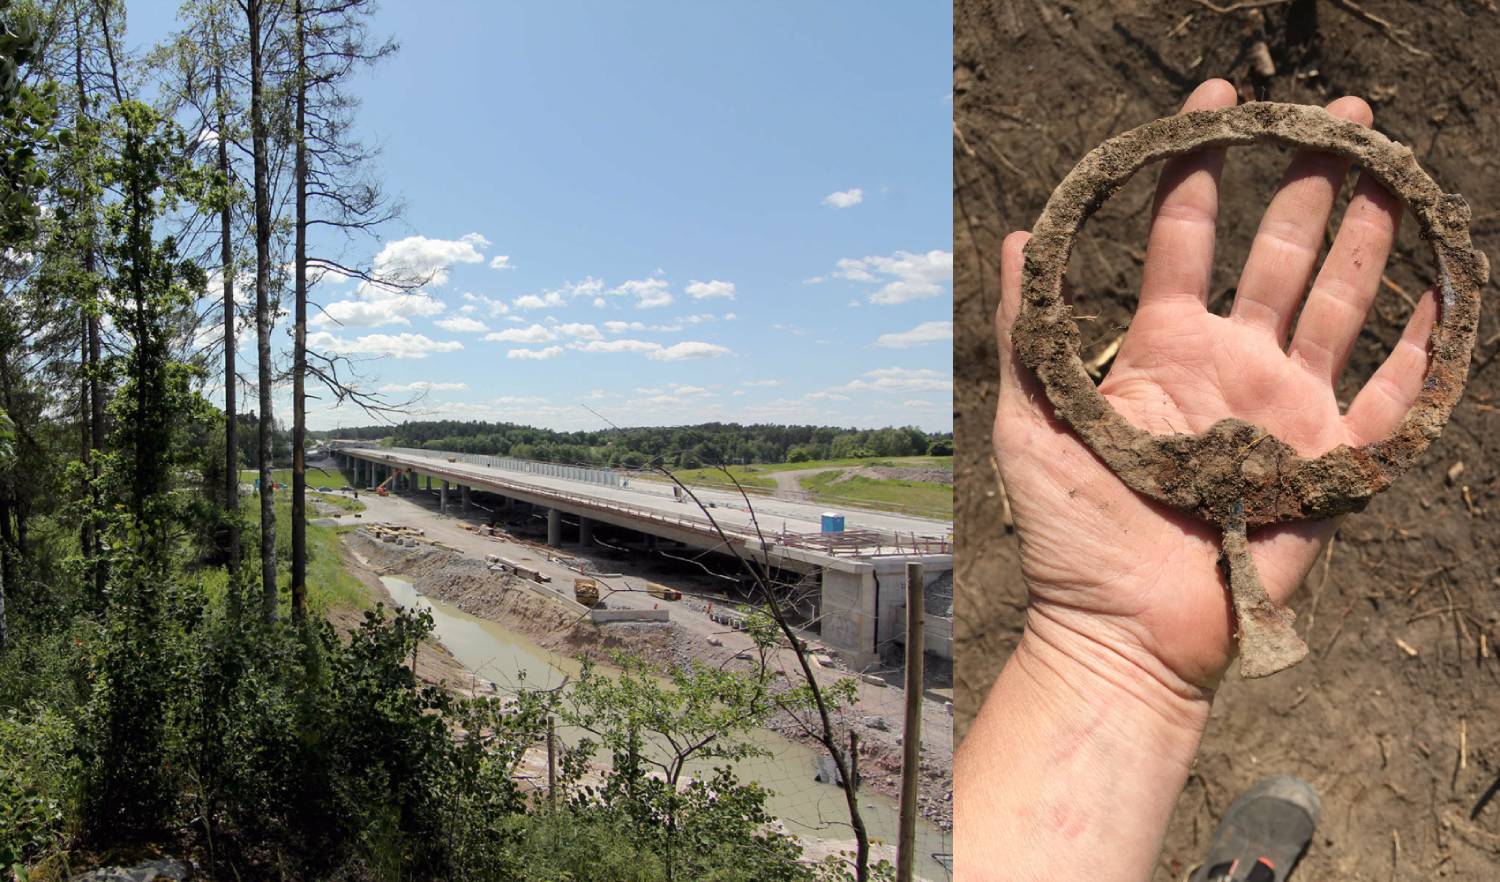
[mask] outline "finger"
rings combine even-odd
[[[1218,182],[1225,155],[1222,148],[1197,152],[1165,161],[1159,180],[1148,242],[1147,257],[1143,271],[1139,309],[1169,303],[1206,304],[1212,271],[1218,201]],[[1230,107],[1236,103],[1236,91],[1226,80],[1214,79],[1202,83],[1183,104],[1182,112]]]
[[[1271,332],[1279,344],[1284,342],[1322,250],[1326,224],[1351,163],[1347,159],[1332,154],[1303,150],[1296,153],[1262,219],[1238,283],[1231,319]],[[1350,96],[1334,100],[1327,108],[1330,114],[1368,127],[1373,121],[1372,111],[1363,99]]]
[[[1343,370],[1377,292],[1401,215],[1401,203],[1369,175],[1362,171],[1355,193],[1341,220],[1337,234],[1300,315],[1288,353],[1316,375],[1332,383]]]
[[[1352,445],[1362,445],[1383,439],[1393,432],[1408,412],[1422,389],[1428,362],[1428,341],[1437,317],[1436,293],[1430,288],[1421,298],[1395,347],[1350,405],[1343,419]]]

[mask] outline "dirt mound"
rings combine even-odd
[[[675,624],[632,625],[627,623],[596,626],[573,608],[525,588],[518,576],[491,571],[483,562],[449,550],[428,545],[398,546],[353,533],[344,540],[380,573],[408,578],[420,593],[444,601],[469,614],[499,623],[526,636],[539,646],[569,656],[609,662],[617,652],[627,652],[661,665],[681,663],[686,657],[682,634]]]
[[[956,734],[961,737],[1023,627],[1025,595],[990,448],[997,370],[991,322],[998,302],[997,258],[1004,234],[1032,226],[1052,189],[1089,149],[1114,134],[1173,112],[1200,80],[1220,75],[1239,85],[1243,98],[1318,104],[1352,93],[1371,101],[1378,130],[1407,145],[1444,190],[1462,193],[1474,209],[1473,244],[1492,256],[1500,252],[1500,177],[1490,167],[1500,145],[1500,59],[1476,49],[1500,39],[1500,14],[1487,3],[1451,2],[1417,5],[1361,0],[1359,7],[1401,29],[1395,33],[1334,4],[1302,0],[1224,15],[1185,0],[1143,0],[1114,4],[1057,4],[1038,0],[960,1],[955,5],[954,190],[957,597]],[[1311,878],[1496,878],[1500,857],[1500,798],[1480,805],[1500,768],[1500,657],[1493,648],[1500,617],[1496,562],[1500,531],[1500,408],[1496,406],[1499,301],[1492,296],[1485,304],[1469,387],[1442,436],[1395,486],[1345,521],[1330,556],[1291,603],[1312,654],[1301,666],[1263,682],[1227,679],[1167,840],[1157,880],[1177,880],[1205,846],[1219,815],[1237,792],[1265,774],[1288,771],[1312,780],[1323,798],[1324,821],[1300,872]],[[1107,202],[1083,230],[1070,263],[1085,362],[1106,354],[1134,313],[1155,174],[1148,168]],[[1227,310],[1252,236],[1289,155],[1272,146],[1233,149],[1223,177],[1212,307]],[[1407,222],[1338,397],[1345,403],[1393,345],[1417,295],[1434,278],[1427,248]],[[1275,71],[1269,77],[1249,70],[1262,38]],[[1450,485],[1445,472],[1460,459],[1467,469]],[[1432,57],[1415,57],[1397,39]]]
[[[857,477],[878,480],[898,480],[942,484],[953,484],[953,473],[945,469],[925,467],[906,467],[872,466],[848,469],[829,482],[829,486],[840,484]]]

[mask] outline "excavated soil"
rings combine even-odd
[[[1321,105],[1344,94],[1360,94],[1374,106],[1377,129],[1408,146],[1444,191],[1462,193],[1473,210],[1473,245],[1493,257],[1500,242],[1500,61],[1483,49],[1500,39],[1500,11],[1488,0],[1423,4],[1301,0],[1223,14],[1193,0],[1126,0],[1111,4],[1052,3],[1045,0],[959,0],[955,7],[954,144],[956,503],[958,517],[956,733],[960,739],[1025,623],[1024,586],[989,443],[997,374],[993,331],[1000,238],[1034,223],[1053,188],[1089,149],[1111,136],[1172,112],[1205,77],[1225,76],[1249,99]],[[1201,854],[1220,814],[1236,793],[1266,774],[1290,772],[1311,780],[1323,798],[1324,821],[1295,878],[1500,878],[1500,799],[1483,799],[1500,781],[1500,557],[1500,401],[1499,304],[1487,284],[1470,384],[1442,436],[1394,486],[1344,522],[1331,550],[1291,602],[1312,655],[1298,667],[1265,681],[1225,680],[1189,785],[1182,794],[1155,879],[1178,881]],[[1135,304],[1155,173],[1148,167],[1097,211],[1078,239],[1068,275],[1076,290],[1084,360],[1097,356],[1128,326]],[[1212,308],[1227,309],[1252,236],[1289,153],[1265,144],[1231,150],[1222,186]],[[1346,403],[1388,352],[1412,308],[1410,301],[1434,279],[1429,251],[1408,219],[1338,397]],[[1262,39],[1274,73],[1257,60]]]
[[[900,480],[939,484],[952,484],[953,474],[949,469],[916,467],[897,467],[877,466],[851,469],[846,470],[836,478],[829,482],[829,485],[837,485],[857,477],[880,480]]]

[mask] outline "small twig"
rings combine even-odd
[[[1352,598],[1341,615],[1337,627],[1322,651],[1322,657],[1326,658],[1343,630],[1348,617],[1359,598]]]
[[[1400,29],[1390,21],[1367,11],[1352,0],[1330,0],[1332,5],[1381,30],[1389,40],[1410,54],[1419,57],[1431,57],[1431,53],[1416,47],[1403,37]]]
[[[1307,617],[1306,634],[1311,635],[1313,625],[1322,594],[1328,579],[1332,555],[1337,538],[1337,532],[1331,538],[1325,554],[1319,582],[1314,590],[1312,602]]]
[[[1467,769],[1467,749],[1468,745],[1467,732],[1467,723],[1466,718],[1460,718],[1459,734],[1460,736],[1460,745],[1459,768],[1462,771]]]
[[[1224,6],[1219,6],[1209,0],[1193,0],[1199,5],[1211,11],[1222,15],[1244,10],[1255,9],[1284,4],[1292,0],[1243,0]]]
[[[1404,300],[1414,312],[1417,308],[1417,304],[1402,287],[1395,282],[1387,275],[1383,274],[1380,281],[1382,285],[1390,289]]]

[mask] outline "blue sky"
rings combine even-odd
[[[402,220],[339,249],[345,261],[433,274],[421,296],[400,296],[326,278],[312,295],[328,311],[311,331],[313,345],[357,357],[363,385],[399,399],[421,394],[409,417],[507,420],[562,429],[605,427],[589,407],[621,426],[726,420],[951,429],[951,11],[947,3],[514,3],[386,1],[371,28],[402,43],[400,53],[357,81],[360,136],[382,148],[378,175],[407,206]],[[132,2],[130,42],[139,47],[173,29],[174,3]],[[309,404],[314,429],[369,423],[361,411]],[[278,389],[278,417],[289,416],[289,397]]]

